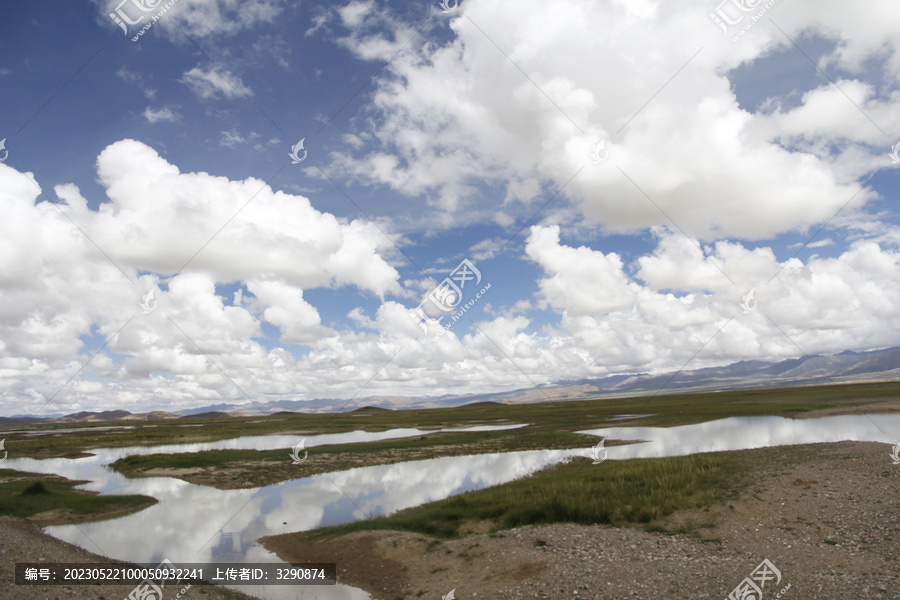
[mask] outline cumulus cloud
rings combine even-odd
[[[706,248],[676,232],[657,230],[658,244],[653,254],[638,258],[629,277],[618,256],[582,247],[574,248],[561,244],[557,227],[533,227],[526,252],[545,272],[539,281],[541,302],[554,308],[561,316],[560,329],[550,328],[560,356],[585,352],[591,357],[585,362],[614,369],[628,364],[639,370],[675,370],[695,359],[690,368],[762,356],[768,359],[796,356],[798,349],[809,354],[836,352],[849,348],[896,346],[899,337],[882,326],[897,319],[900,313],[888,308],[900,300],[900,253],[868,240],[856,242],[837,258],[812,257],[805,263],[796,258],[780,265],[770,248],[749,249],[737,243],[719,243]],[[758,303],[756,312],[744,316],[740,307],[741,297],[753,288]]]
[[[367,222],[343,221],[314,209],[306,198],[274,191],[259,180],[232,181],[203,173],[182,173],[141,142],[126,140],[108,146],[98,157],[98,177],[110,199],[92,211],[76,186],[68,184],[55,188],[60,204],[41,201],[31,175],[0,164],[0,202],[11,217],[3,233],[3,285],[0,315],[0,362],[10,370],[6,390],[43,404],[65,386],[67,393],[54,401],[76,407],[96,384],[89,378],[65,385],[97,350],[88,371],[117,382],[104,387],[108,399],[137,409],[163,380],[172,382],[170,401],[243,397],[240,387],[257,388],[247,369],[291,368],[296,362],[283,350],[268,351],[257,342],[264,321],[280,329],[280,344],[314,344],[334,334],[320,324],[318,311],[303,298],[303,289],[348,286],[373,297],[402,292],[397,271],[379,254],[394,247],[379,229]],[[216,286],[236,282],[247,292],[232,303],[222,297]],[[155,291],[155,311],[142,315],[139,302],[149,290]]]
[[[610,230],[629,231],[673,223],[701,240],[731,237],[759,240],[828,220],[853,197],[857,211],[877,195],[859,187],[858,178],[884,165],[884,132],[900,130],[896,86],[886,91],[865,80],[864,59],[886,61],[888,80],[899,79],[896,27],[883,22],[899,8],[883,0],[863,12],[836,1],[811,9],[782,3],[768,13],[792,38],[813,32],[835,40],[834,50],[822,60],[855,74],[805,92],[800,106],[754,113],[740,107],[728,78],[730,70],[792,46],[772,24],[760,23],[737,43],[730,42],[695,2],[518,2],[515,10],[496,0],[464,3],[448,23],[454,35],[446,45],[426,44],[398,55],[388,66],[391,75],[380,79],[373,103],[381,118],[373,130],[380,147],[334,153],[334,167],[361,181],[388,186],[455,218],[436,221],[457,224],[462,212],[482,211],[502,224],[510,223],[509,212],[483,203],[478,185],[507,184],[503,205],[533,199],[541,182],[559,190],[589,218]],[[357,2],[347,5],[345,21],[355,33],[343,41],[361,58],[382,60],[387,56],[371,49],[400,40],[401,26],[375,31],[366,30],[369,3]],[[610,159],[603,165],[590,164],[590,149],[605,138]],[[837,153],[824,150],[825,140],[842,140]]]
[[[610,311],[633,305],[637,299],[638,286],[629,282],[623,270],[623,264],[619,256],[614,253],[606,254],[585,247],[573,248],[561,246],[559,242],[559,227],[534,228],[526,246],[526,254],[552,276],[539,281],[542,307],[551,306],[574,315],[602,315]]]
[[[895,324],[900,318],[900,254],[870,240],[858,240],[837,257],[779,262],[769,247],[751,249],[733,241],[706,245],[664,228],[655,229],[656,249],[634,259],[561,241],[561,226],[534,226],[528,232],[524,257],[540,269],[534,303],[524,299],[467,333],[459,324],[438,336],[443,324],[426,323],[426,332],[410,316],[410,307],[385,298],[372,311],[355,307],[348,316],[356,327],[336,331],[322,325],[319,310],[305,295],[305,290],[328,285],[353,285],[369,293],[400,291],[396,274],[377,253],[385,239],[363,222],[344,223],[311,208],[305,198],[274,192],[254,180],[241,182],[199,173],[182,173],[145,145],[128,139],[108,147],[98,158],[98,169],[111,201],[93,212],[73,185],[56,187],[63,204],[37,203],[38,191],[24,174],[0,164],[0,206],[11,216],[1,237],[4,283],[0,292],[0,360],[8,399],[34,412],[52,398],[53,412],[116,407],[138,411],[260,399],[488,392],[613,373],[694,368],[755,357],[775,358],[822,352],[900,344]],[[248,191],[259,193],[184,269],[178,270],[204,240],[246,203]],[[501,302],[502,286],[485,270],[483,284],[493,283],[480,303]],[[536,309],[558,315],[558,322],[534,330],[530,316]],[[276,347],[267,350],[259,341],[265,322],[280,332]],[[759,309],[743,316],[738,303],[754,287]],[[150,314],[142,314],[137,303],[151,289],[159,303]],[[217,286],[236,281],[240,289],[231,300]],[[309,349],[298,358],[284,348],[303,343]],[[84,234],[75,229],[61,211],[79,224]],[[129,281],[97,246],[134,280]],[[81,369],[104,342],[106,347]]]
[[[237,182],[203,173],[182,173],[143,143],[125,139],[106,148],[98,158],[98,176],[112,202],[101,205],[99,212],[87,212],[84,199],[72,188],[66,194],[73,216],[84,221],[83,229],[117,261],[157,273],[174,274],[187,264],[193,269],[215,273],[219,281],[245,280],[263,275],[277,277],[298,286],[356,285],[377,295],[399,291],[398,274],[377,252],[394,246],[372,223],[357,221],[343,223],[332,215],[315,210],[306,198],[274,191],[257,178]]]

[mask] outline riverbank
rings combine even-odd
[[[887,444],[844,442],[744,451],[750,455],[779,450],[779,459],[741,473],[749,480],[738,498],[696,509],[681,510],[647,525],[618,527],[564,523],[527,526],[491,532],[496,523],[485,521],[466,523],[460,538],[443,540],[408,531],[357,531],[334,537],[323,537],[320,531],[265,537],[261,543],[287,561],[319,560],[337,563],[340,582],[365,589],[378,600],[437,598],[454,589],[456,598],[496,598],[514,600],[530,598],[653,599],[663,597],[724,598],[766,558],[781,571],[780,588],[765,587],[768,599],[790,584],[783,598],[851,600],[859,598],[890,600],[900,598],[900,466],[892,465]]]

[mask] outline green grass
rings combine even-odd
[[[22,496],[37,495],[44,495],[52,493],[48,490],[43,481],[38,481],[33,483],[23,490],[21,493]]]
[[[100,496],[94,493],[72,489],[84,481],[72,481],[48,475],[0,469],[0,514],[17,517],[30,517],[52,511],[58,511],[57,516],[53,521],[80,522],[107,518],[140,510],[157,502],[153,499],[145,496],[133,495]]]
[[[486,520],[493,523],[492,532],[528,525],[556,523],[600,524],[616,526],[640,526],[650,531],[670,533],[660,522],[679,510],[700,509],[727,504],[745,494],[752,484],[783,470],[789,465],[817,460],[822,450],[816,444],[728,452],[708,453],[679,457],[606,461],[596,466],[586,459],[578,458],[526,478],[405,510],[390,516],[321,529],[311,535],[322,537],[333,537],[357,531],[374,530],[398,530],[419,533],[442,539],[458,538],[465,534],[461,527],[468,522]]]
[[[705,507],[732,499],[742,490],[748,459],[743,453],[717,453],[668,458],[607,461],[597,466],[585,459],[577,458],[571,462],[521,480],[457,496],[400,512],[392,516],[357,522],[319,530],[320,535],[329,537],[362,530],[385,529],[415,532],[441,538],[455,538],[461,535],[460,527],[467,521],[486,520],[494,523],[494,531],[527,525],[562,522],[617,525],[646,524],[669,515],[678,510]]]

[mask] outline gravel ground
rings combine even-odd
[[[746,495],[729,506],[679,513],[664,524],[671,531],[687,525],[692,535],[666,535],[637,529],[563,524],[524,527],[492,534],[473,534],[459,540],[436,542],[421,535],[395,532],[362,532],[316,544],[300,537],[278,536],[266,544],[286,559],[316,559],[338,562],[339,581],[367,589],[378,600],[441,598],[453,589],[457,598],[526,599],[539,598],[599,599],[724,598],[767,557],[781,573],[781,582],[764,586],[763,600],[770,600],[789,585],[781,597],[789,600],[900,599],[900,466],[892,465],[886,444],[843,442],[811,445],[822,454],[815,462],[780,466],[780,473],[764,478]]]

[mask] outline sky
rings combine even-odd
[[[900,110],[900,5],[893,1],[783,0],[446,0],[439,2],[228,0],[59,0],[3,3],[0,10],[0,415],[46,415],[117,409],[140,412],[274,401],[486,393],[620,374],[674,372],[749,360],[773,360],[900,346]]]

